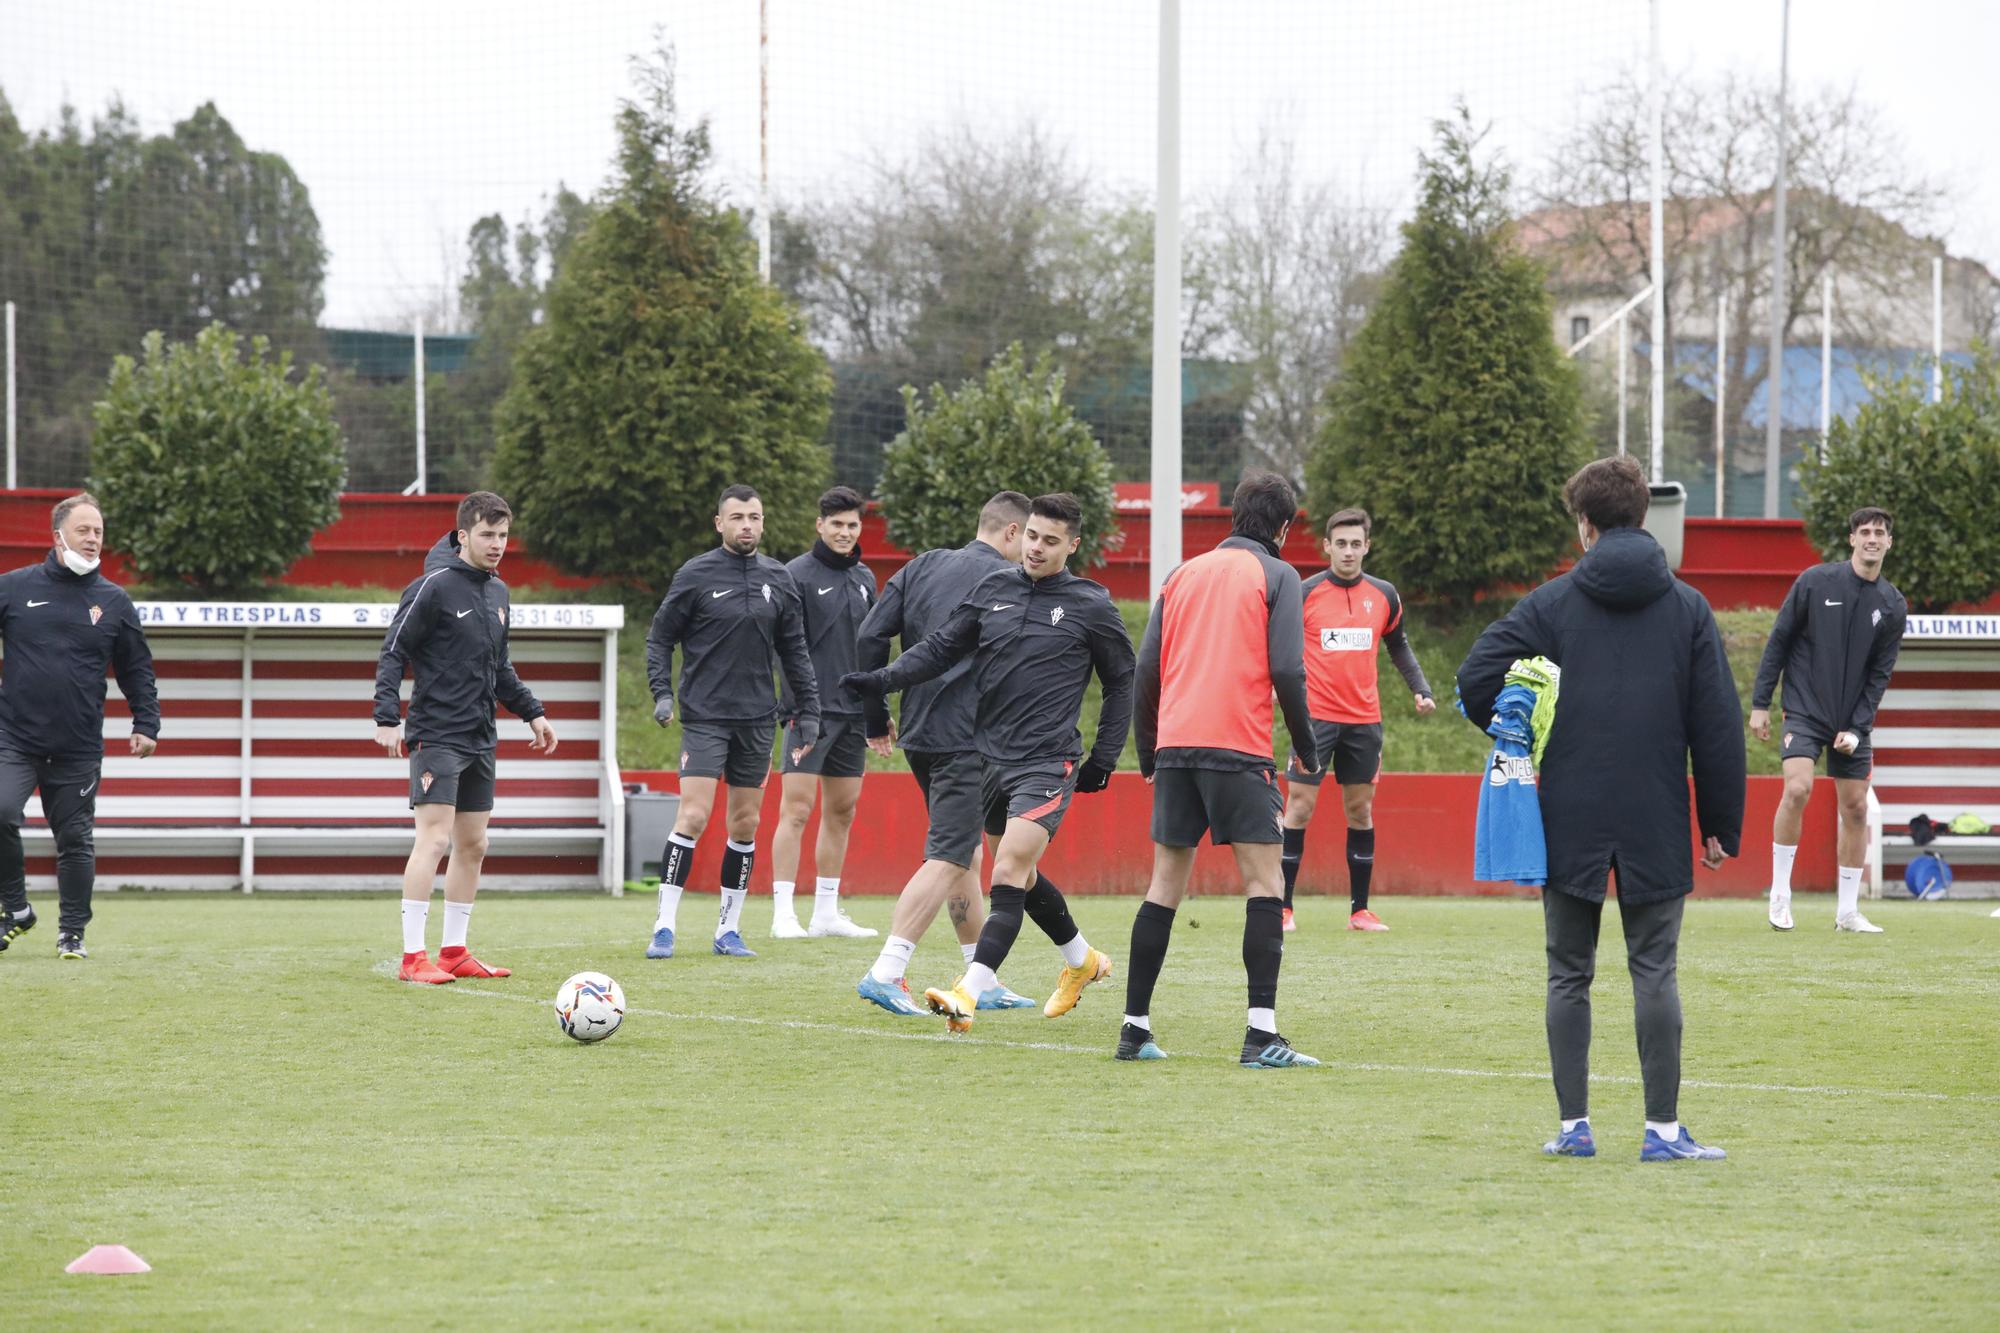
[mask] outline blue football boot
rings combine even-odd
[[[1152,1061],[1168,1059],[1167,1054],[1155,1043],[1151,1030],[1127,1023],[1122,1025],[1118,1044],[1115,1053],[1115,1058],[1121,1061]]]
[[[900,980],[893,983],[884,983],[874,979],[872,972],[864,975],[856,987],[857,995],[897,1016],[921,1016],[925,1011],[914,1003],[905,981]]]
[[[674,955],[675,934],[673,930],[662,927],[654,932],[650,943],[644,955],[649,959],[671,959]]]
[[[1686,1127],[1682,1126],[1678,1138],[1672,1141],[1664,1140],[1650,1128],[1646,1131],[1640,1159],[1642,1163],[1688,1160],[1726,1160],[1726,1153],[1723,1149],[1701,1145],[1695,1141]]]
[[[1246,1068],[1287,1068],[1318,1067],[1321,1062],[1315,1058],[1295,1050],[1282,1035],[1247,1029],[1239,1064]]]
[[[748,949],[740,933],[733,930],[713,939],[713,953],[718,956],[752,958],[757,956],[754,951]]]
[[[1543,1151],[1547,1156],[1594,1157],[1596,1151],[1592,1131],[1588,1119],[1583,1119],[1572,1130],[1561,1130],[1555,1139],[1544,1144]]]
[[[1038,1002],[1013,992],[1003,984],[985,991],[977,997],[977,1008],[981,1010],[1002,1010],[1040,1007]]]

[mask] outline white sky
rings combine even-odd
[[[91,115],[116,91],[154,133],[211,98],[252,146],[283,153],[309,186],[330,250],[326,323],[395,324],[455,280],[466,225],[488,211],[518,219],[560,180],[587,190],[602,181],[611,148],[610,115],[628,88],[626,62],[661,24],[680,50],[683,111],[712,115],[723,177],[738,202],[755,200],[756,0],[597,0],[568,9],[523,0],[306,6],[234,0],[0,0],[0,86],[30,130],[49,124],[66,98]],[[1530,169],[1584,104],[1583,90],[1645,55],[1647,4],[1630,0],[1183,0],[1183,185],[1189,196],[1220,188],[1261,123],[1284,122],[1296,136],[1302,166],[1391,203],[1402,203],[1429,125],[1462,92],[1518,167]],[[772,0],[772,177],[779,198],[832,187],[872,148],[896,153],[954,117],[985,125],[1035,116],[1111,188],[1149,192],[1153,180],[1156,0]],[[1914,169],[1946,180],[1954,203],[1937,225],[1955,249],[2000,268],[2000,160],[1984,92],[2000,41],[2000,7],[1977,0],[1802,0],[1793,7],[1793,85],[1854,82],[1905,139]],[[1663,0],[1663,41],[1669,71],[1777,71],[1781,0]]]

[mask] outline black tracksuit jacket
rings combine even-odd
[[[972,684],[977,696],[974,747],[987,761],[1011,767],[1037,760],[1077,761],[1084,755],[1077,724],[1082,702],[1093,669],[1104,686],[1099,722],[1089,758],[1100,767],[1115,771],[1130,725],[1134,701],[1135,655],[1124,623],[1104,586],[1063,571],[1035,580],[1011,564],[985,577],[942,626],[878,674],[890,691],[942,676],[956,661],[972,658]]]
[[[871,571],[857,560],[844,560],[817,542],[814,548],[785,565],[796,586],[801,604],[808,652],[821,695],[820,709],[823,717],[859,718],[864,712],[861,700],[837,685],[842,676],[858,670],[857,643],[859,632],[875,601],[877,583]],[[788,719],[796,715],[797,700],[786,675],[781,692],[780,715]]]
[[[1548,888],[1590,901],[1604,900],[1608,872],[1616,868],[1619,900],[1636,905],[1684,896],[1694,886],[1688,779],[1692,771],[1699,833],[1716,837],[1730,856],[1739,853],[1746,775],[1741,706],[1712,611],[1703,595],[1671,575],[1657,540],[1639,528],[1607,530],[1572,570],[1531,591],[1510,613],[1483,632],[1456,673],[1463,712],[1484,730],[1510,665],[1518,658],[1545,655],[1563,669],[1557,707],[1538,783],[1548,858]]]
[[[1000,570],[1018,567],[985,541],[976,540],[960,548],[939,548],[919,554],[891,578],[864,622],[857,647],[859,671],[874,671],[888,664],[890,640],[899,636],[907,649],[940,629],[983,579]],[[960,753],[973,751],[978,698],[970,658],[961,658],[937,678],[909,686],[903,693],[897,740],[904,750],[922,753]],[[864,698],[868,736],[887,735],[889,711],[880,695]]]
[[[400,719],[400,685],[407,665],[415,678],[404,732],[406,744],[428,743],[477,753],[497,747],[496,701],[527,722],[543,716],[546,710],[515,672],[508,655],[510,595],[503,580],[462,560],[455,530],[442,537],[426,556],[423,575],[405,589],[378,659],[373,717],[378,726],[395,726]]]
[[[4,683],[0,685],[0,746],[41,757],[102,757],[107,666],[115,672],[138,733],[157,739],[161,716],[151,654],[130,597],[98,571],[77,576],[53,552],[42,562],[0,575],[0,637],[4,637]]]
[[[819,690],[807,644],[798,588],[782,563],[755,552],[744,557],[719,546],[687,562],[676,573],[652,623],[647,642],[647,678],[655,701],[674,699],[673,653],[677,644],[682,654],[678,710],[684,722],[733,723],[764,722],[778,717],[778,698],[773,686],[772,661],[780,663],[791,698],[789,717],[812,720],[816,733],[821,707]]]
[[[1752,708],[1769,709],[1782,672],[1784,714],[1788,723],[1804,721],[1823,727],[1829,742],[1838,731],[1850,730],[1867,737],[1897,660],[1908,611],[1906,600],[1886,578],[1864,581],[1847,561],[1820,564],[1803,572],[1793,585],[1775,619],[1752,690]]]

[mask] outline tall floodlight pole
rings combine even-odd
[[[1727,368],[1727,291],[1718,295],[1716,320],[1714,461],[1715,483],[1715,518],[1723,518],[1725,511],[1725,488],[1727,453],[1727,415],[1726,406]]]
[[[769,69],[768,0],[759,0],[759,145],[760,159],[756,233],[758,246],[760,278],[768,284],[771,274],[771,232],[768,157],[768,95]]]
[[[1666,348],[1665,309],[1663,200],[1664,188],[1664,98],[1660,24],[1661,0],[1650,0],[1650,255],[1652,359],[1650,385],[1650,477],[1653,483],[1663,482],[1664,454],[1665,385],[1670,366],[1670,349]]]
[[[1786,198],[1788,139],[1788,65],[1790,0],[1783,0],[1781,39],[1781,72],[1778,105],[1776,172],[1774,190],[1772,275],[1769,313],[1770,325],[1767,353],[1767,419],[1763,516],[1768,519],[1778,517],[1781,474],[1783,416],[1782,393],[1785,313],[1787,309]]]
[[[1820,408],[1819,418],[1821,459],[1825,460],[1830,431],[1832,347],[1833,275],[1830,269],[1822,274]]]
[[[1156,597],[1165,580],[1182,558],[1182,445],[1180,327],[1181,266],[1179,152],[1180,0],[1160,0],[1157,117],[1157,163],[1153,319],[1151,430],[1150,592]]]
[[[1943,258],[1935,257],[1932,262],[1932,305],[1933,361],[1931,373],[1932,402],[1941,401],[1942,383],[1943,325]]]
[[[414,494],[427,495],[427,450],[426,437],[424,327],[423,317],[419,315],[415,320],[413,332],[413,367],[415,416],[416,476],[414,484]]]
[[[7,301],[4,312],[6,368],[5,373],[5,398],[6,488],[11,491],[17,487],[17,406],[15,339],[16,323],[15,302]]]
[[[1625,457],[1628,452],[1627,436],[1629,411],[1627,401],[1629,378],[1629,312],[1619,318],[1617,345],[1617,425],[1616,436],[1618,457]]]

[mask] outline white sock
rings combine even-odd
[[[840,878],[836,877],[816,877],[813,918],[817,922],[830,922],[838,917],[838,901]]]
[[[743,905],[747,897],[747,888],[734,888],[724,885],[720,887],[721,905],[715,935],[718,939],[726,933],[740,932],[740,921]],[[729,838],[725,844],[727,849],[743,856],[755,851],[755,842],[741,843]]]
[[[795,881],[773,880],[773,901],[774,921],[791,915],[795,923],[794,907]]]
[[[869,974],[877,981],[884,984],[891,984],[904,977],[916,946],[914,941],[890,935]]]
[[[1774,842],[1772,846],[1772,878],[1771,885],[1774,896],[1781,897],[1790,894],[1792,871],[1797,849],[1796,845],[1789,846]]]
[[[972,943],[961,943],[960,947],[964,962],[969,966],[972,962],[977,950],[977,942]]]
[[[1679,1139],[1681,1132],[1680,1125],[1677,1120],[1668,1122],[1656,1122],[1648,1120],[1644,1123],[1646,1129],[1656,1134],[1662,1141],[1671,1143]]]
[[[1253,1007],[1248,1010],[1248,1026],[1257,1031],[1275,1034],[1277,1030],[1274,1009]]]
[[[425,949],[425,934],[429,908],[429,900],[414,900],[402,899],[401,904],[401,913],[403,932],[404,954],[422,953]]]
[[[1088,956],[1090,947],[1080,931],[1071,941],[1058,946],[1067,967],[1081,967]]]
[[[975,1001],[985,992],[999,986],[997,976],[991,968],[973,962],[968,968],[961,982],[962,987]]]
[[[1150,1026],[1149,1015],[1139,1015],[1125,1014],[1123,1020],[1125,1024],[1151,1032]]]
[[[1588,1124],[1588,1116],[1572,1119],[1565,1119],[1560,1122],[1562,1132],[1566,1134],[1572,1132],[1580,1125]]]
[[[1837,920],[1857,912],[1862,869],[1858,867],[1839,867],[1837,874]]]
[[[683,887],[662,882],[659,891],[659,907],[655,930],[665,929],[671,931],[676,929],[677,912],[683,891]]]
[[[447,900],[444,905],[444,915],[441,944],[443,948],[462,947],[466,945],[469,927],[469,918],[475,905],[471,902],[459,903]]]

